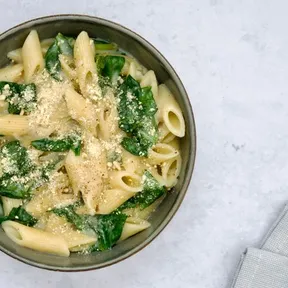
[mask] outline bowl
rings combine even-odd
[[[155,71],[159,83],[165,83],[172,92],[177,100],[183,112],[186,124],[186,133],[185,137],[181,139],[181,146],[183,161],[183,165],[179,180],[175,188],[168,195],[157,210],[152,215],[150,219],[151,224],[150,228],[124,241],[109,251],[101,252],[95,252],[89,255],[72,254],[69,258],[45,254],[19,246],[10,240],[6,235],[2,229],[0,229],[0,250],[18,260],[37,267],[57,271],[82,271],[100,268],[116,263],[136,253],[149,244],[164,228],[172,218],[178,209],[184,197],[191,178],[195,160],[196,148],[196,135],[195,124],[192,110],[187,93],[181,81],[173,68],[158,50],[140,36],[128,29],[118,24],[99,18],[81,15],[67,15],[59,15],[44,17],[32,20],[19,25],[5,32],[0,35],[0,55],[7,55],[8,52],[22,46],[24,41],[31,29],[36,29],[41,39],[55,37],[58,31],[65,35],[76,36],[83,30],[87,31],[90,37],[97,37],[117,43],[121,48],[131,54],[137,59],[146,67]],[[1,68],[8,63],[8,59],[3,56],[0,60]]]

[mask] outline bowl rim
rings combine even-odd
[[[189,141],[191,145],[191,153],[188,161],[186,174],[182,186],[174,203],[171,209],[158,227],[140,244],[122,255],[99,264],[91,265],[87,267],[78,267],[74,268],[68,267],[61,267],[53,265],[39,263],[35,261],[27,259],[1,246],[0,247],[0,251],[4,252],[7,255],[26,264],[39,268],[52,271],[63,272],[78,272],[89,271],[102,268],[107,267],[120,262],[136,254],[147,246],[159,235],[170,222],[180,207],[187,192],[189,184],[190,184],[195,165],[197,146],[196,125],[193,111],[187,92],[180,78],[175,70],[161,52],[148,41],[137,33],[119,23],[99,17],[85,14],[76,14],[71,13],[67,14],[58,14],[50,15],[34,18],[16,25],[0,34],[0,41],[17,31],[18,29],[22,29],[26,26],[33,26],[41,23],[42,22],[53,22],[53,20],[75,20],[90,21],[104,25],[128,35],[142,44],[148,51],[152,51],[165,66],[180,91],[181,97],[184,97],[189,106],[187,107],[188,113],[189,123],[191,123]]]

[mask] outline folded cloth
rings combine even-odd
[[[242,256],[231,288],[288,288],[288,205],[286,205],[284,209],[264,238],[260,247],[262,249],[249,248]]]
[[[260,244],[261,249],[273,252],[288,257],[288,205],[286,205],[284,209],[272,226],[264,238],[261,245]]]
[[[288,287],[288,258],[274,253],[259,249],[249,248],[246,252],[242,260],[234,281],[232,287],[235,288],[284,288]]]

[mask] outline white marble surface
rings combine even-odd
[[[62,1],[58,0],[1,0],[0,27],[1,32],[29,18],[58,13],[82,13],[95,15],[116,21],[141,34],[163,52],[179,74],[188,90],[195,114],[198,133],[198,152],[194,176],[184,203],[173,220],[159,237],[143,251],[121,263],[103,270],[73,274],[49,272],[30,267],[0,253],[0,288],[54,287],[58,288],[95,287],[121,287],[134,288],[171,287],[216,288],[228,286],[241,253],[245,247],[257,244],[288,198],[288,49],[287,16],[288,2],[284,0],[182,0],[176,5],[174,0],[133,1],[85,0]]]

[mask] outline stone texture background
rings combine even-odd
[[[51,288],[122,287],[133,288],[174,287],[213,288],[228,287],[242,251],[248,246],[256,246],[287,200],[288,196],[288,124],[288,51],[287,14],[288,2],[284,0],[178,0],[155,0],[151,1],[107,0],[90,1],[28,0],[0,0],[0,32],[29,19],[46,15],[65,13],[82,13],[99,16],[121,23],[142,35],[162,52],[176,69],[188,90],[196,119],[198,135],[198,152],[194,175],[187,197],[174,219],[155,241],[140,253],[121,263],[98,271],[71,274],[49,272],[30,267],[10,258],[0,253],[0,288],[28,288],[32,287]]]

